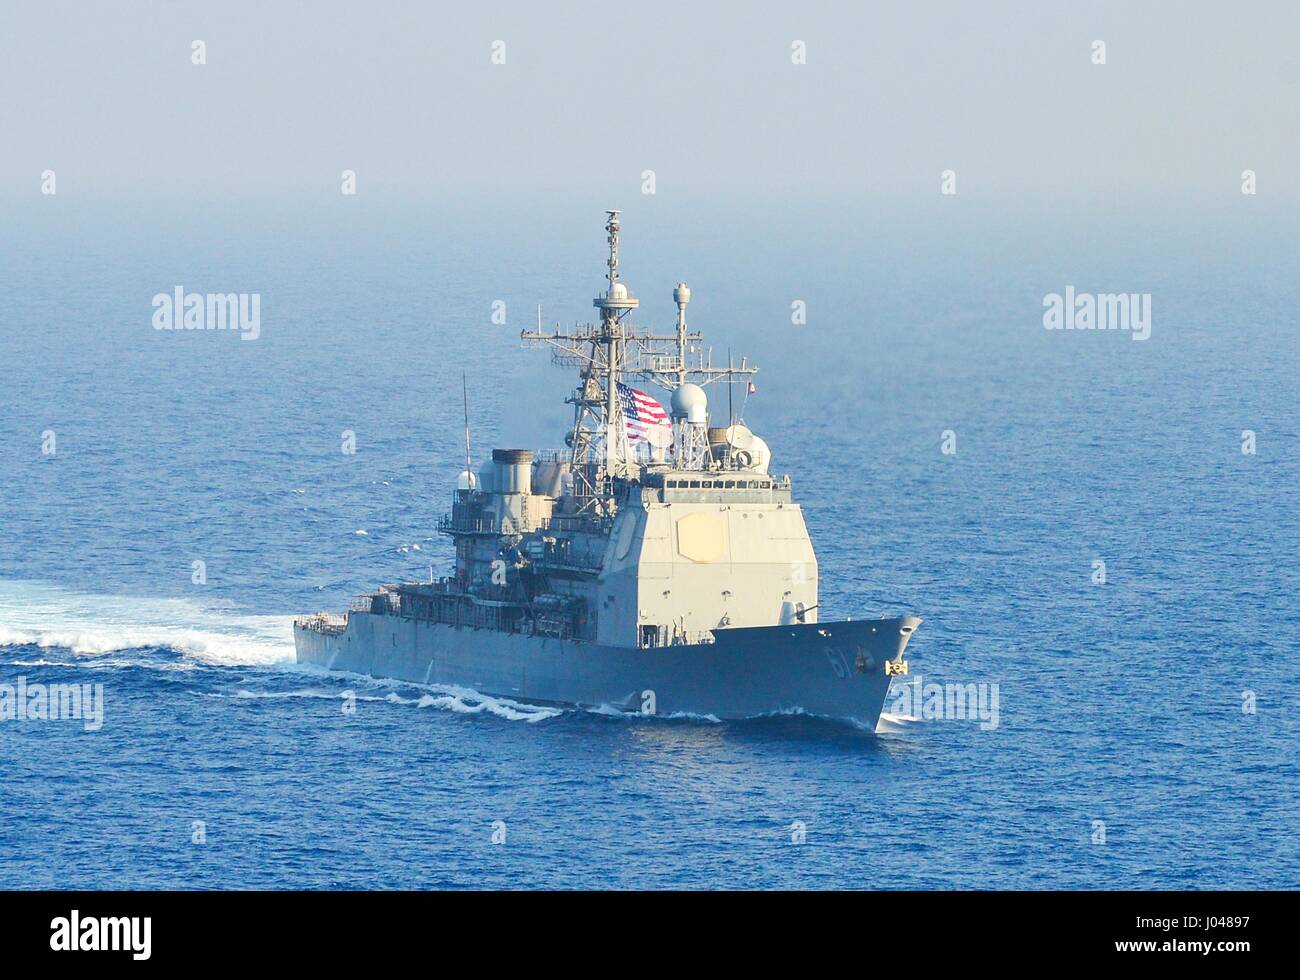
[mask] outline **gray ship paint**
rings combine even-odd
[[[685,316],[691,289],[680,282],[673,293],[679,311],[674,332],[661,334],[631,325],[628,315],[640,305],[619,276],[620,212],[610,210],[606,227],[610,248],[606,290],[593,301],[601,320],[565,332],[523,331],[524,342],[551,348],[558,362],[580,367],[567,450],[553,453],[499,448],[476,474],[468,457],[451,508],[438,527],[457,543],[454,574],[433,582],[390,585],[360,598],[348,614],[299,617],[294,626],[298,662],[424,684],[457,686],[519,701],[731,719],[798,711],[847,719],[875,728],[893,676],[908,673],[903,653],[920,618],[818,622],[818,562],[789,478],[770,474],[771,450],[736,416],[711,426],[706,385],[749,385],[757,370],[744,359],[718,367]],[[652,383],[671,392],[670,412],[628,382]]]

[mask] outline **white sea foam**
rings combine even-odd
[[[698,713],[682,711],[678,711],[665,714],[656,714],[655,717],[671,720],[686,720],[696,722],[711,724],[722,724],[722,720],[717,716],[711,713]]]
[[[42,649],[61,648],[83,657],[96,658],[119,651],[160,646],[180,652],[184,658],[203,663],[238,666],[270,665],[293,661],[292,616],[250,616],[183,598],[163,599],[81,593],[45,583],[0,581],[0,646],[34,645]]]
[[[465,688],[450,687],[442,689],[442,693],[426,694],[418,700],[417,705],[422,708],[431,707],[466,714],[486,713],[512,721],[525,721],[533,723],[564,714],[561,708],[523,704],[502,698],[491,697]]]
[[[512,721],[537,722],[563,714],[562,709],[552,707],[529,705],[481,694],[468,689],[456,687],[429,687],[428,692],[417,697],[405,697],[392,690],[384,695],[366,695],[354,691],[309,689],[285,691],[256,691],[240,689],[229,695],[209,695],[239,699],[322,699],[339,700],[348,699],[360,702],[379,702],[421,708],[434,708],[465,714],[489,714]],[[353,675],[340,674],[335,676],[349,680],[355,679]],[[365,677],[366,682],[385,680]]]
[[[621,708],[615,705],[604,704],[594,706],[584,707],[583,710],[591,714],[629,719],[633,719],[689,721],[712,724],[722,724],[722,720],[714,714],[682,711],[649,714],[643,712],[636,708]]]
[[[345,671],[328,670],[318,665],[304,664],[296,668],[299,672],[330,678],[355,687],[389,689],[389,693],[381,697],[356,695],[357,700],[379,700],[422,708],[433,708],[466,714],[489,714],[508,720],[515,720],[533,723],[564,714],[565,708],[529,704],[489,695],[462,686],[425,684],[390,678],[382,678]],[[397,692],[403,690],[415,689],[427,692],[417,697],[405,697]]]
[[[911,725],[918,723],[921,719],[905,715],[901,715],[881,711],[875,732],[882,733],[897,733],[905,731]]]

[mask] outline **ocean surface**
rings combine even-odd
[[[907,655],[926,682],[997,686],[998,723],[891,712],[876,731],[798,714],[725,723],[531,707],[475,694],[302,669],[293,663],[292,615],[337,609],[377,583],[446,574],[452,549],[435,531],[463,462],[461,378],[467,376],[475,459],[494,446],[561,446],[572,376],[517,342],[541,303],[545,322],[587,320],[603,273],[602,200],[548,213],[476,213],[453,204],[382,215],[332,205],[317,212],[94,211],[65,195],[9,217],[0,234],[0,684],[103,684],[103,721],[0,720],[0,888],[1294,888],[1300,885],[1300,532],[1300,293],[1293,214],[1100,203],[1074,214],[958,208],[853,215],[837,208],[627,206],[621,270],[643,305],[639,322],[670,325],[674,282],[692,284],[691,321],[715,348],[759,363],[758,393],[734,403],[793,480],[819,554],[824,619],[914,613],[924,618]],[[187,290],[261,294],[261,335],[153,330],[153,295]],[[1043,329],[1043,296],[1076,291],[1152,293],[1152,335]]]

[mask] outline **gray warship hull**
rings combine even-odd
[[[919,619],[915,617],[755,627],[717,630],[714,642],[645,648],[607,646],[585,641],[500,632],[419,620],[398,615],[352,612],[344,625],[331,631],[295,626],[295,640],[298,663],[433,686],[468,688],[483,694],[529,703],[612,709],[629,712],[742,719],[787,711],[849,720],[874,730],[888,692],[891,671],[905,669],[902,654]]]
[[[686,322],[691,289],[680,281],[672,293],[678,316],[672,334],[636,325],[631,315],[640,305],[619,276],[619,211],[607,210],[608,287],[592,300],[601,322],[543,329],[521,331],[524,344],[549,348],[556,365],[579,368],[578,382],[566,399],[574,413],[563,451],[498,448],[476,473],[472,465],[468,381],[461,384],[465,416],[465,469],[458,475],[450,513],[439,519],[438,530],[452,539],[455,561],[448,575],[423,582],[399,582],[356,597],[349,613],[304,615],[295,621],[296,652],[300,663],[533,703],[734,720],[790,711],[844,719],[875,729],[893,676],[908,673],[903,653],[919,618],[820,622],[818,561],[789,475],[773,473],[771,448],[742,420],[757,368],[746,361],[715,367],[710,346]],[[727,413],[712,416],[704,385],[727,385]],[[668,406],[628,381],[653,384],[671,393]],[[513,396],[509,379],[500,379],[504,406]],[[732,408],[735,385],[743,391],[739,412]]]

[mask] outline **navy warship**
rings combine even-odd
[[[818,562],[788,475],[774,476],[768,444],[728,410],[724,425],[714,424],[705,387],[738,384],[747,397],[757,370],[747,359],[715,366],[701,334],[687,326],[688,285],[675,285],[676,330],[660,334],[632,323],[639,302],[619,276],[620,211],[607,211],[608,268],[604,293],[593,300],[600,321],[560,330],[523,330],[525,345],[550,349],[555,364],[578,369],[578,384],[568,398],[575,417],[563,450],[496,449],[477,473],[472,464],[466,408],[466,465],[439,529],[455,542],[455,570],[442,579],[386,585],[359,597],[346,614],[319,613],[294,620],[295,648],[299,663],[534,703],[663,715],[692,715],[729,719],[798,712],[847,719],[875,729],[892,677],[909,672],[903,653],[921,619],[911,616],[826,622],[818,617]],[[670,394],[668,407],[632,382],[657,386]]]

